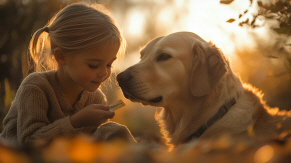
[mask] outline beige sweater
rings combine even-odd
[[[21,84],[16,94],[15,100],[14,100],[10,109],[3,122],[4,126],[4,129],[0,136],[7,140],[21,145],[26,144],[31,144],[36,139],[40,138],[49,140],[59,136],[73,136],[81,132],[86,133],[93,133],[96,129],[96,127],[87,127],[74,129],[70,123],[69,116],[77,112],[89,104],[106,104],[106,100],[104,94],[99,89],[94,92],[83,91],[78,102],[72,107],[62,92],[59,84],[57,80],[56,71],[48,71],[50,72],[33,73],[26,77]]]

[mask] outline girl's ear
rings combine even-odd
[[[59,65],[65,65],[66,64],[65,59],[65,55],[64,51],[60,48],[56,48],[54,51],[53,56],[54,54],[55,59]]]

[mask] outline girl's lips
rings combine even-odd
[[[100,82],[96,82],[92,81],[92,83],[97,84],[97,85],[102,83]]]

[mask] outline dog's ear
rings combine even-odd
[[[223,55],[215,46],[206,42],[202,42],[198,41],[193,46],[193,52],[194,54],[192,70],[190,78],[190,87],[192,95],[197,96],[204,96],[210,94],[212,90],[219,81],[227,72],[227,64]]]

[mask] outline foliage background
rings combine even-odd
[[[162,0],[158,1],[150,0],[83,0],[82,2],[95,2],[103,4],[110,10],[112,15],[123,30],[128,46],[126,56],[115,64],[111,82],[106,83],[101,87],[107,96],[109,104],[121,99],[126,102],[126,107],[117,111],[113,121],[126,125],[137,138],[153,141],[160,141],[159,127],[154,119],[155,113],[161,109],[130,102],[124,98],[114,79],[117,73],[138,62],[139,58],[139,49],[152,39],[159,36],[182,30],[195,32],[207,41],[211,41],[219,47],[230,60],[234,72],[241,76],[243,81],[250,83],[261,90],[265,94],[264,98],[270,106],[287,110],[291,110],[291,76],[290,65],[291,61],[290,12],[290,1],[286,0],[279,1],[267,0],[258,1],[248,0],[235,1],[231,0],[210,0],[206,2],[202,0]],[[47,22],[58,10],[71,3],[81,1],[75,0],[0,0],[0,120],[2,120],[9,109],[19,85],[23,79],[22,70],[27,65],[23,61],[27,56],[27,47],[33,33],[39,28],[43,27]]]

